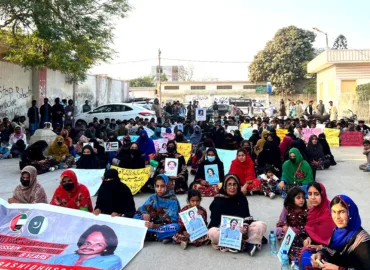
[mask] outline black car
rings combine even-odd
[[[224,116],[229,112],[229,105],[225,104],[218,104],[218,115],[223,117]],[[208,117],[212,118],[213,116],[214,111],[213,110],[213,105],[209,107],[208,106],[206,113],[207,119]]]

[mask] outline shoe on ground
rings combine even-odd
[[[253,196],[254,195],[253,191],[250,191],[250,195]]]
[[[229,248],[228,251],[232,253],[238,253],[238,250]]]
[[[172,242],[172,239],[168,238],[163,240],[162,241],[163,244],[167,244]]]
[[[182,241],[180,245],[183,250],[187,250],[186,249],[188,245],[188,243],[184,241]]]
[[[275,198],[276,194],[272,192],[271,192],[269,196],[271,200],[272,199]]]
[[[256,245],[248,243],[247,244],[246,249],[245,251],[252,257],[255,253],[257,249]]]

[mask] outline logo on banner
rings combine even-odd
[[[28,232],[34,235],[39,235],[46,231],[48,225],[48,221],[46,217],[42,216],[37,216],[33,218],[32,218],[28,225]]]
[[[10,225],[10,230],[13,231],[20,231],[26,223],[28,218],[27,214],[20,214],[11,220]]]

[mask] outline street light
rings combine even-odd
[[[314,30],[320,33],[325,34],[326,38],[326,49],[328,50],[329,49],[328,42],[328,34],[322,31],[316,27],[313,27],[313,31]]]

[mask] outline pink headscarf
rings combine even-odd
[[[285,136],[282,142],[279,146],[280,150],[280,156],[282,161],[284,161],[284,157],[285,153],[289,148],[291,145],[293,141],[293,139],[289,136]]]

